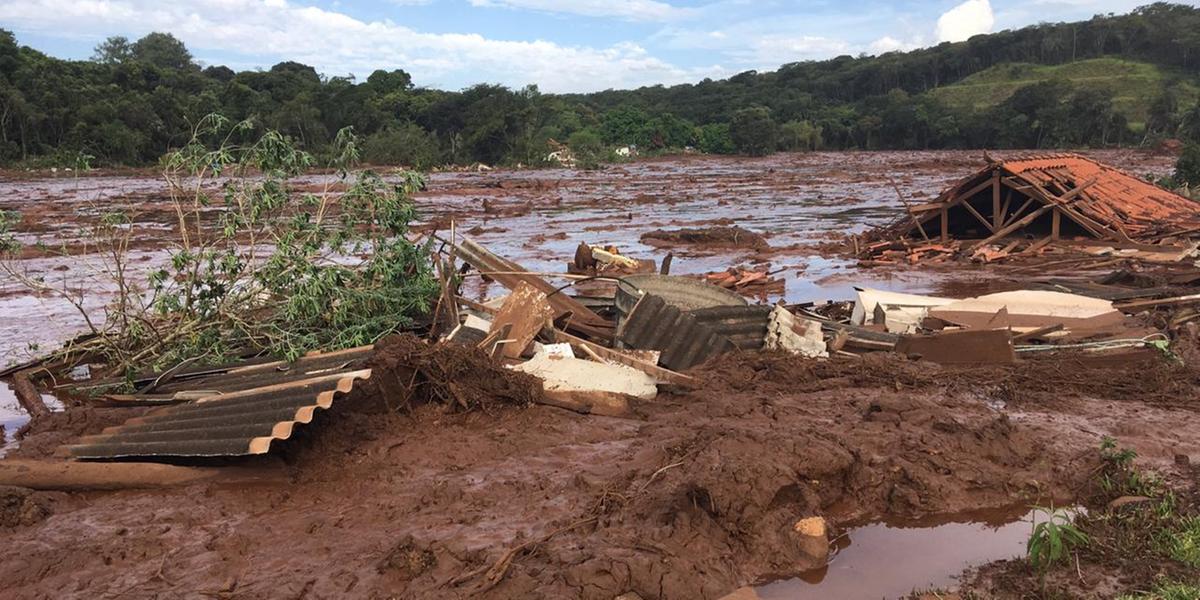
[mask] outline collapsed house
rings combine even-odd
[[[985,167],[951,185],[932,202],[906,206],[906,212],[890,225],[873,232],[859,252],[875,258],[907,250],[911,261],[928,254],[960,254],[989,261],[1017,254],[1035,255],[1051,244],[1060,248],[1071,248],[1090,254],[1118,254],[1169,263],[1193,254],[1196,246],[1190,239],[1200,232],[1200,204],[1117,169],[1072,153],[1028,157],[1004,161],[989,160]]]

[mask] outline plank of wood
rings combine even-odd
[[[1050,333],[1061,331],[1064,327],[1063,323],[1058,323],[1039,328],[1012,336],[1013,343],[1016,343],[1042,337]]]
[[[33,384],[26,371],[21,371],[14,374],[12,378],[12,387],[19,403],[33,419],[48,416],[51,412],[42,399],[41,395]]]
[[[1010,364],[1016,361],[1015,353],[1008,331],[1003,329],[974,330],[947,332],[933,335],[911,336],[902,336],[895,349],[897,353],[908,355],[918,355],[922,359],[941,364]]]
[[[7,459],[0,462],[0,484],[40,490],[57,490],[68,491],[154,488],[189,484],[222,475],[222,469],[178,466],[154,463],[50,461]]]
[[[591,390],[586,391],[574,390],[545,390],[542,397],[537,400],[538,403],[562,408],[583,414],[590,414],[614,417],[628,417],[632,416],[637,399],[626,394],[611,392]]]
[[[1023,218],[1003,228],[987,238],[976,243],[968,248],[968,252],[972,253],[980,247],[991,243],[998,239],[1002,238],[1021,228],[1026,226],[1042,215],[1053,208],[1053,205],[1047,204]]]
[[[1190,295],[1157,299],[1139,300],[1114,304],[1117,309],[1127,312],[1150,308],[1173,306],[1180,306],[1200,303],[1200,294],[1192,294]]]
[[[505,325],[510,326],[500,356],[511,359],[518,359],[541,330],[549,324],[555,313],[545,294],[524,282],[519,282],[500,308],[492,322],[492,331],[500,331]]]

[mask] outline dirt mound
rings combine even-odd
[[[476,348],[453,344],[432,344],[412,334],[391,335],[378,343],[368,365],[372,370],[372,377],[364,386],[363,405],[382,405],[392,408],[435,402],[453,406],[465,410],[480,408],[486,409],[497,403],[521,405],[530,404],[540,396],[542,385],[538,378],[504,368]],[[380,401],[371,403],[371,396]]]
[[[31,525],[41,522],[51,514],[51,502],[48,494],[14,486],[0,486],[0,527],[14,527]]]
[[[54,412],[44,417],[33,419],[23,427],[16,434],[21,441],[18,447],[7,455],[16,458],[46,458],[52,456],[60,445],[71,442],[81,436],[99,433],[106,427],[118,425],[130,418],[139,416],[147,410],[140,408],[101,408],[81,406],[62,412]]]
[[[312,429],[300,451],[285,457],[293,474],[289,483],[246,487],[205,483],[191,488],[99,495],[38,525],[0,534],[0,545],[27,559],[20,565],[0,564],[0,574],[22,598],[43,590],[86,589],[91,596],[138,587],[138,593],[180,597],[223,588],[231,598],[272,596],[385,597],[404,589],[402,597],[563,597],[607,600],[631,590],[646,598],[714,598],[754,580],[817,566],[793,526],[801,519],[821,515],[837,528],[866,520],[959,512],[1065,496],[1091,468],[1059,446],[1045,443],[1049,432],[1016,424],[972,394],[947,393],[938,368],[884,354],[857,361],[812,361],[781,354],[733,353],[696,370],[703,388],[685,395],[664,394],[645,406],[645,420],[599,418],[526,403],[536,384],[495,365],[473,349],[431,345],[411,336],[394,336],[379,343],[370,382]],[[394,411],[409,388],[414,391],[410,411]]]
[[[640,239],[644,243],[655,246],[690,245],[725,248],[746,248],[756,250],[768,250],[770,246],[766,239],[760,234],[737,226],[716,226],[705,228],[689,228],[674,230],[656,230],[643,234]]]

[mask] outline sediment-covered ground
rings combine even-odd
[[[1121,394],[1078,393],[1077,377],[1048,362],[985,373],[947,370],[885,354],[829,363],[770,354],[733,354],[697,369],[702,388],[644,404],[635,420],[585,416],[549,407],[497,401],[463,412],[430,402],[405,413],[388,412],[376,388],[365,385],[277,457],[229,468],[254,471],[257,483],[207,483],[169,490],[70,494],[36,493],[22,501],[42,511],[0,531],[5,557],[0,570],[9,597],[438,598],[611,598],[632,591],[644,598],[718,598],[740,586],[815,567],[792,526],[803,517],[824,516],[837,531],[858,523],[1072,502],[1097,465],[1100,436],[1113,435],[1143,452],[1144,461],[1170,471],[1174,455],[1200,455],[1200,429],[1171,425],[1196,420],[1196,406],[1173,384],[1163,384],[1154,403]],[[1117,384],[1126,373],[1095,369],[1089,385]],[[97,429],[110,419],[99,414],[74,417],[83,431]],[[17,456],[38,456],[48,451],[35,434]],[[1145,365],[1185,382],[1189,372]],[[381,346],[383,355],[414,342],[390,340]]]
[[[386,411],[403,403],[365,384],[274,455],[227,465],[237,482],[208,482],[167,490],[71,493],[0,490],[0,577],[6,598],[613,598],[629,591],[650,598],[718,598],[743,586],[796,575],[817,565],[793,527],[812,515],[827,518],[835,538],[865,523],[944,519],[991,510],[1021,515],[1034,505],[1071,506],[1085,501],[1101,463],[1097,449],[1105,435],[1138,452],[1138,467],[1156,472],[1191,504],[1200,460],[1200,410],[1192,340],[1176,348],[1184,366],[1141,353],[1102,365],[1066,357],[1022,362],[1018,368],[944,369],[889,355],[821,362],[781,355],[736,353],[697,368],[698,390],[661,394],[629,420],[586,415],[528,403],[521,382],[498,378],[465,382],[469,411],[420,398],[408,410]],[[921,291],[974,286],[1002,275],[987,268],[859,270],[849,260],[819,255],[812,244],[891,219],[900,205],[887,176],[915,198],[929,196],[979,163],[970,153],[790,154],[756,160],[700,157],[638,162],[588,174],[562,170],[435,174],[418,204],[429,221],[448,222],[530,269],[562,272],[579,241],[613,243],[632,256],[661,258],[667,247],[640,241],[652,230],[736,225],[763,235],[768,247],[671,246],[676,272],[701,273],[756,261],[788,266],[784,296],[790,302],[848,297],[851,284]],[[0,208],[25,210],[30,238],[65,242],[105,204],[132,200],[150,216],[166,206],[153,178],[117,176],[72,181],[32,179],[0,183]],[[70,309],[5,282],[0,297],[5,316],[0,344],[14,358],[28,341],[52,342],[80,331]],[[36,422],[11,457],[47,457],[64,441],[118,423],[138,409],[78,409]],[[995,563],[962,581],[978,597],[1026,597],[1037,592],[1037,579],[1016,563]],[[1085,559],[1075,592],[1102,598],[1153,581],[1154,572],[1124,573],[1119,562]],[[22,261],[32,272],[89,282],[86,262],[31,255]],[[1139,173],[1165,171],[1169,160],[1148,154],[1102,153],[1098,158]],[[149,265],[161,258],[167,229],[141,228],[136,249]],[[379,373],[405,369],[403,362],[387,359],[417,342],[392,338],[374,362]]]

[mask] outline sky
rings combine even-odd
[[[1125,13],[1152,0],[929,0],[306,0],[3,0],[0,4],[0,27],[14,32],[19,42],[59,58],[86,59],[106,36],[122,35],[134,40],[152,31],[168,32],[183,40],[198,61],[206,65],[224,64],[236,70],[265,69],[280,61],[293,60],[313,66],[324,75],[365,77],[376,69],[405,69],[418,86],[454,90],[478,83],[496,83],[516,87],[535,83],[542,92],[582,92],[717,79],[748,70],[768,71],[790,62],[911,49],[1044,22],[1083,20],[1102,13]]]

